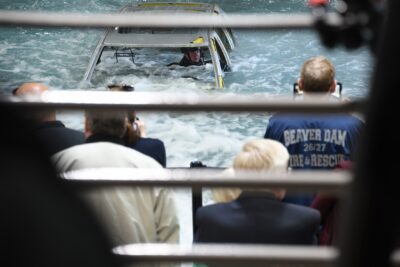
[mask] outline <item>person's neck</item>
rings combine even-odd
[[[101,133],[96,133],[89,135],[86,140],[86,143],[103,142],[109,142],[117,144],[124,145],[124,142],[120,137],[112,135]]]
[[[322,99],[326,98],[326,99],[330,97],[330,93],[328,92],[315,92],[311,93],[303,92],[303,95],[305,99]]]

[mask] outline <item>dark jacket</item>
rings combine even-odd
[[[164,144],[161,140],[152,138],[141,138],[134,144],[128,144],[127,146],[136,150],[144,154],[153,158],[154,159],[164,167],[166,167],[166,152]]]
[[[198,227],[195,237],[195,242],[223,243],[284,244],[316,244],[316,235],[320,221],[320,216],[318,211],[310,208],[282,202],[276,199],[272,193],[264,192],[243,192],[236,200],[228,203],[224,203],[216,204],[199,208],[196,214],[196,223]]]
[[[61,121],[56,120],[56,121],[41,122],[35,129],[34,133],[37,137],[39,141],[42,145],[47,155],[50,156],[60,151],[75,145],[81,144],[85,142],[85,136],[82,132],[67,128],[65,126]]]

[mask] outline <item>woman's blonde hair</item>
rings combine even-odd
[[[288,167],[289,155],[288,151],[284,145],[277,141],[269,139],[257,139],[249,141],[245,144],[235,158],[233,164],[233,169],[228,169],[227,172],[234,172],[234,170],[263,170],[283,172],[287,170]],[[224,188],[220,189],[214,189],[212,193],[215,201],[220,202],[228,202],[237,198],[240,194],[242,190],[238,188]]]

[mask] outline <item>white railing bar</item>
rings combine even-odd
[[[336,248],[330,247],[296,246],[270,245],[255,245],[217,244],[194,244],[189,246],[166,244],[128,244],[130,245],[119,246],[113,249],[113,253],[119,256],[119,258],[128,262],[191,262],[214,263],[230,263],[230,266],[267,266],[275,264],[294,264],[294,266],[333,266],[339,256],[339,252]]]
[[[340,193],[346,190],[352,181],[352,173],[345,171],[293,171],[287,174],[282,174],[267,172],[243,171],[237,171],[234,173],[224,172],[224,169],[201,168],[171,169],[112,168],[100,168],[96,169],[86,169],[67,172],[59,174],[60,177],[68,181],[79,185],[98,186],[113,186],[118,185],[133,186],[160,186],[183,187],[230,187],[253,188],[267,187],[270,188],[285,188],[289,190],[308,191],[331,191]]]
[[[123,13],[92,14],[28,11],[0,11],[0,25],[18,25],[41,26],[53,26],[57,27],[61,26],[74,27],[113,27],[117,26],[124,27],[163,27],[168,28],[172,27],[193,28],[193,27],[202,28],[216,27],[223,28],[227,27],[232,28],[248,28],[293,29],[306,29],[312,27],[314,23],[314,17],[310,14],[299,13],[295,14],[227,14],[223,16],[219,16],[207,14],[195,13],[188,14],[170,13],[153,14]],[[341,23],[341,17],[334,13],[329,13],[326,17],[330,24],[337,25]]]
[[[360,100],[348,102],[330,101],[324,101],[320,98],[304,100],[305,101],[293,101],[293,98],[289,97],[284,98],[264,95],[252,95],[222,94],[210,95],[184,94],[133,92],[82,91],[68,91],[59,90],[46,93],[39,97],[21,98],[13,96],[4,96],[0,97],[0,104],[18,107],[28,108],[55,108],[64,109],[109,108],[114,109],[118,108],[125,109],[129,108],[138,110],[179,111],[254,111],[309,112],[339,113],[346,112],[363,112],[366,104],[364,100]]]

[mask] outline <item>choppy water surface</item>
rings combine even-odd
[[[27,81],[42,81],[56,90],[82,89],[103,90],[105,85],[111,83],[122,83],[133,84],[137,91],[166,91],[176,93],[207,94],[211,95],[230,94],[290,95],[293,82],[296,81],[302,62],[309,57],[322,54],[330,58],[337,67],[337,80],[344,84],[344,95],[351,97],[363,97],[367,95],[372,61],[367,48],[349,52],[341,49],[329,50],[322,47],[314,31],[292,31],[288,30],[260,31],[234,31],[238,45],[231,55],[233,66],[232,72],[226,74],[225,81],[227,88],[221,91],[211,89],[213,78],[210,66],[169,69],[166,64],[180,60],[180,53],[156,50],[136,51],[135,64],[125,58],[116,63],[112,53],[105,53],[94,75],[91,84],[82,82],[83,75],[102,30],[93,29],[2,27],[0,31],[0,87],[3,92],[9,92],[20,83]],[[245,140],[263,136],[267,122],[268,114],[260,113],[212,113],[208,112],[194,113],[161,112],[139,114],[140,118],[146,122],[148,136],[162,139],[166,146],[169,167],[188,166],[191,160],[198,159],[210,166],[229,166]],[[131,1],[103,0],[77,1],[54,1],[2,0],[0,4],[0,9],[96,12],[114,12]],[[308,12],[305,1],[293,0],[282,1],[276,0],[238,1],[222,0],[198,2],[216,2],[227,12],[260,12],[267,13]],[[68,126],[78,129],[83,129],[81,113],[66,114],[61,111],[60,116]],[[187,205],[180,214],[183,225],[183,242],[191,242],[190,218]],[[190,195],[185,191],[177,191],[179,203],[190,203]],[[200,79],[182,78],[185,76],[193,76]]]

